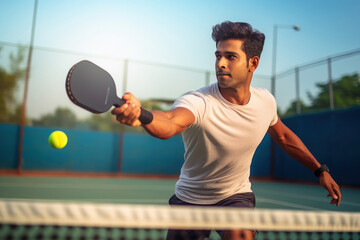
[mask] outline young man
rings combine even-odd
[[[265,38],[264,34],[252,29],[249,24],[236,22],[224,22],[213,27],[212,36],[216,43],[215,64],[217,79],[217,83],[194,92],[190,92],[176,101],[170,111],[153,111],[153,121],[149,124],[143,126],[149,134],[157,138],[166,139],[182,131],[185,148],[185,159],[174,195],[170,198],[169,203],[173,205],[223,206],[251,208],[255,207],[255,198],[252,192],[249,179],[250,171],[250,166],[254,152],[267,132],[287,153],[319,176],[321,185],[327,190],[332,199],[330,203],[339,205],[341,200],[341,194],[338,186],[327,171],[326,167],[318,162],[297,136],[282,123],[277,114],[277,109],[274,97],[266,89],[254,88],[250,86],[253,74],[258,66]],[[116,115],[118,122],[132,126],[141,126],[138,118],[140,114],[140,101],[129,93],[122,96],[127,103],[111,112]],[[169,230],[168,239],[204,239],[209,236],[209,231],[191,231]],[[253,239],[255,233],[250,230],[238,230],[245,239]],[[225,239],[234,239],[234,232],[226,231],[217,231]]]

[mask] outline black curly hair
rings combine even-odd
[[[216,42],[216,46],[219,41],[230,39],[238,39],[243,41],[242,49],[245,53],[247,57],[247,62],[251,57],[257,56],[260,58],[261,53],[263,49],[265,38],[264,34],[252,28],[250,24],[242,22],[233,22],[227,21],[220,24],[213,26],[212,38]]]

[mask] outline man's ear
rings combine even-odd
[[[259,57],[257,56],[255,56],[249,59],[249,72],[254,72],[258,66],[259,64]]]

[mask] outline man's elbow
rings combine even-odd
[[[162,140],[166,140],[170,138],[174,135],[176,134],[168,133],[160,133],[162,134],[157,133],[153,133],[149,131],[148,132],[151,136]]]
[[[158,136],[157,138],[161,139],[162,140],[166,140],[172,137],[172,135],[168,135],[170,136]]]

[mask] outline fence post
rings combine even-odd
[[[26,111],[27,99],[29,82],[32,56],[35,31],[36,23],[37,12],[38,0],[34,0],[34,6],[32,24],[31,33],[31,37],[28,55],[25,82],[23,100],[21,111],[20,126],[19,135],[18,156],[18,163],[17,170],[19,174],[22,172],[23,158],[23,150],[24,132],[26,117]]]
[[[118,173],[121,173],[122,169],[122,163],[123,157],[122,159],[123,154],[123,150],[124,136],[125,129],[123,124],[120,124],[119,141],[118,160]],[[124,60],[123,71],[123,77],[122,94],[123,94],[127,92],[128,71],[128,59],[126,59]]]
[[[328,58],[328,73],[329,81],[328,86],[329,84],[329,95],[330,109],[333,110],[334,110],[334,99],[333,88],[332,71],[331,58]]]
[[[207,71],[205,73],[205,86],[211,85],[210,84],[210,73],[211,72]]]
[[[301,112],[301,105],[300,96],[299,75],[299,67],[296,67],[295,69],[295,73],[296,89],[296,100],[297,98],[296,107],[296,114],[300,114]]]
[[[129,60],[127,59],[124,60],[123,73],[123,79],[122,94],[126,93],[127,89],[128,75],[128,66]]]

